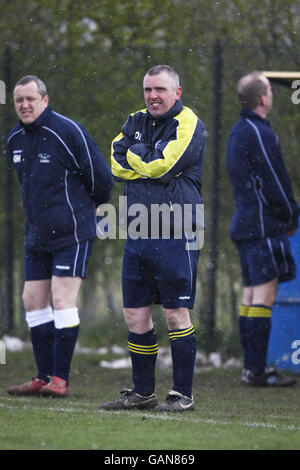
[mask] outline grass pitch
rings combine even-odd
[[[240,382],[241,370],[224,371],[219,369],[211,372],[196,373],[194,384],[195,411],[175,414],[135,411],[98,411],[98,404],[103,401],[118,397],[121,389],[125,386],[131,386],[131,370],[110,370],[99,368],[100,357],[95,355],[74,354],[70,382],[70,396],[63,399],[24,397],[14,397],[7,394],[6,389],[10,385],[27,381],[34,373],[34,362],[30,351],[7,353],[6,365],[0,365],[0,450],[188,450],[300,450],[300,376],[295,387],[283,389],[261,389],[244,387]],[[161,402],[172,384],[172,374],[170,370],[165,371],[157,370],[157,393]]]

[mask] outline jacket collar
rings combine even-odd
[[[27,130],[30,131],[37,129],[42,126],[42,125],[47,117],[48,117],[52,110],[51,109],[48,105],[47,107],[36,120],[29,124],[25,124],[21,121],[19,121],[20,125],[27,131]]]
[[[269,126],[270,126],[270,121],[260,116],[256,113],[250,109],[246,108],[243,108],[240,114],[242,118],[248,118],[257,120]]]
[[[173,106],[168,112],[156,119],[147,111],[147,112],[151,119],[155,121],[156,125],[158,125],[172,118],[177,115],[182,111],[183,107],[183,105],[181,99],[178,99]]]

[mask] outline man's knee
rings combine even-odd
[[[81,279],[76,277],[63,277],[53,276],[52,281],[52,296],[53,308],[56,310],[63,310],[76,307],[78,293],[80,288],[81,283]]]
[[[25,311],[30,311],[35,310],[35,306],[36,302],[35,296],[30,292],[29,291],[24,289],[22,297],[23,304],[25,309]]]
[[[253,292],[253,287],[245,287],[243,288],[242,299],[242,304],[248,306],[249,306],[252,304]]]
[[[43,280],[39,281],[25,281],[22,297],[23,304],[26,312],[29,311],[34,311],[47,308],[49,306],[50,298],[50,280]]]
[[[276,278],[271,281],[264,284],[258,286],[254,286],[253,289],[252,304],[264,305],[269,307],[272,308],[274,304],[276,298],[278,287],[278,279]]]
[[[190,311],[186,308],[179,308],[177,309],[164,309],[166,318],[167,325],[169,330],[172,330],[188,328],[191,324],[189,312]]]
[[[125,321],[130,331],[138,334],[142,334],[152,329],[153,325],[151,315],[151,307],[142,307],[140,308],[124,308],[123,311]]]
[[[52,294],[52,296],[53,308],[56,310],[63,310],[69,307],[67,299],[64,297],[62,293],[58,291],[54,291]]]

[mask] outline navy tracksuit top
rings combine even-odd
[[[231,238],[236,241],[241,240],[262,239],[268,237],[274,237],[284,234],[288,231],[297,228],[299,209],[294,197],[289,177],[283,161],[278,138],[270,126],[269,121],[248,109],[243,109],[240,118],[232,129],[227,144],[227,168],[233,189],[236,207],[231,221],[230,232]]]
[[[47,107],[41,115],[32,123],[25,125],[20,122],[11,131],[8,137],[8,147],[9,153],[17,172],[21,185],[23,203],[26,217],[25,244],[28,248],[38,251],[48,251],[57,250],[81,241],[94,238],[96,233],[96,219],[95,210],[100,204],[108,201],[111,195],[113,180],[111,172],[96,144],[82,125],[58,113]]]
[[[111,154],[112,172],[116,180],[126,182],[124,191],[124,195],[128,198],[128,208],[139,202],[147,207],[149,215],[149,228],[151,224],[151,206],[164,204],[169,206],[171,213],[175,206],[182,208],[182,219],[185,209],[190,206],[193,231],[197,225],[196,214],[196,206],[202,204],[201,189],[201,181],[206,139],[206,131],[204,125],[191,109],[183,105],[179,99],[168,112],[155,120],[145,108],[129,115],[120,133],[113,141]],[[173,229],[172,216],[170,222],[171,230]]]

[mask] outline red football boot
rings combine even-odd
[[[31,381],[25,383],[18,386],[11,386],[7,391],[9,394],[21,396],[32,395],[40,395],[40,391],[46,384],[47,386],[47,382],[42,379],[40,379],[37,377],[33,377]]]
[[[68,390],[67,382],[59,377],[55,376],[53,376],[48,384],[46,384],[40,389],[39,394],[45,396],[60,397],[64,397],[68,395]]]

